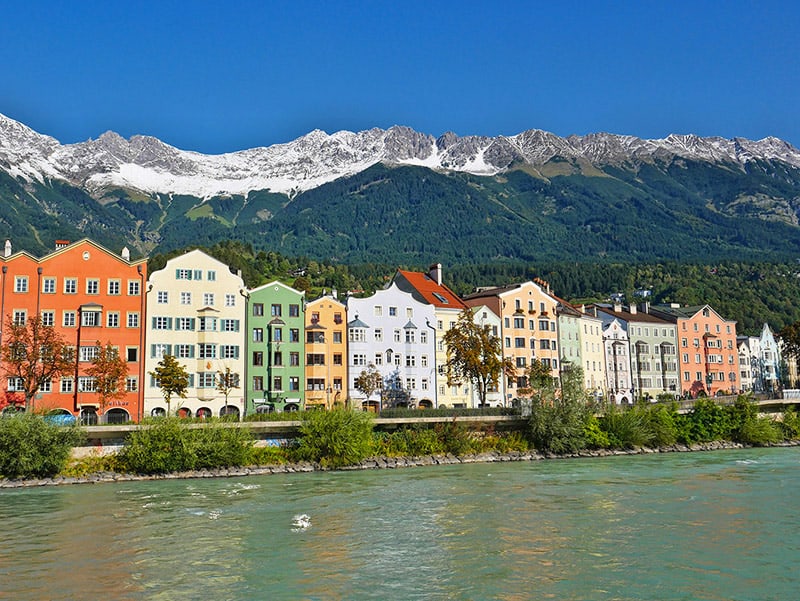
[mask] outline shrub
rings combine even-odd
[[[444,453],[456,455],[464,455],[472,452],[479,447],[471,431],[465,424],[457,423],[453,421],[445,424],[437,424],[434,429],[435,432],[442,445]]]
[[[76,426],[63,426],[50,423],[40,415],[17,414],[0,417],[0,474],[8,478],[40,478],[53,476],[65,467],[70,456],[72,447],[80,443],[83,435],[82,431]]]
[[[545,400],[541,398],[536,398],[531,401],[531,413],[528,423],[528,434],[530,441],[536,449],[542,452],[560,454],[576,452],[586,447],[586,441],[584,433],[586,422],[590,413],[589,407],[581,400],[559,399]]]
[[[717,440],[731,440],[731,430],[729,414],[724,408],[716,404],[713,400],[705,398],[697,398],[693,408],[686,416],[686,420],[679,429],[680,441],[688,444],[699,442],[709,442]]]
[[[117,456],[118,464],[123,471],[145,474],[162,473],[200,469],[209,469],[246,465],[252,462],[252,436],[249,430],[245,428],[228,427],[215,421],[208,421],[200,427],[191,427],[179,418],[169,417],[146,421],[140,429],[133,432]]]
[[[593,449],[604,449],[612,447],[608,434],[601,427],[600,420],[592,413],[587,419],[584,426],[584,436],[586,448]]]
[[[757,407],[747,395],[739,395],[734,404],[728,408],[731,439],[736,442],[753,445],[762,445],[777,441],[781,438],[780,431],[771,418],[765,417],[759,417]]]
[[[785,411],[779,424],[785,438],[790,440],[797,439],[800,435],[800,417],[792,407],[788,407]]]
[[[329,411],[313,411],[304,413],[300,430],[301,436],[295,453],[298,459],[318,462],[325,467],[338,467],[355,464],[369,456],[372,451],[372,438],[373,422],[371,413],[341,409]]]

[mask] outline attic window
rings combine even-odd
[[[443,295],[434,292],[433,295],[435,297],[441,302],[445,304],[449,304],[449,302]]]

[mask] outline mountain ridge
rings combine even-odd
[[[106,189],[117,187],[147,193],[185,194],[205,199],[220,195],[244,194],[258,189],[291,196],[358,173],[379,162],[490,176],[523,166],[537,169],[555,158],[588,162],[596,166],[630,164],[685,159],[743,166],[753,160],[779,161],[800,168],[800,150],[774,136],[758,140],[670,134],[667,138],[651,140],[625,135],[598,133],[563,138],[536,128],[511,136],[460,136],[448,131],[437,138],[404,126],[353,132],[343,130],[330,134],[318,129],[289,142],[216,155],[178,149],[150,136],[134,135],[128,140],[111,131],[84,142],[62,145],[54,138],[38,133],[24,125],[0,114],[0,166],[13,176],[41,182],[53,177],[85,189],[98,200]]]

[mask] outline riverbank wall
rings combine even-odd
[[[670,453],[701,452],[753,448],[739,443],[716,441],[689,445],[678,444],[657,448],[644,447],[627,450],[587,450],[563,455],[541,454],[533,451],[506,453],[490,452],[460,456],[450,455],[435,455],[416,457],[375,457],[366,459],[357,464],[332,470],[310,462],[193,471],[151,475],[124,474],[112,472],[102,472],[80,477],[57,476],[52,478],[23,480],[0,479],[0,489],[30,488],[79,484],[94,484],[122,482],[214,478],[235,478],[281,474],[304,473],[322,471],[355,471],[373,469],[397,469],[428,466],[507,462],[525,462],[545,460],[593,458]],[[772,447],[800,447],[800,440],[789,440],[765,446]]]

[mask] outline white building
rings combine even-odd
[[[349,396],[354,406],[375,409],[395,407],[432,407],[436,406],[435,317],[434,306],[415,300],[412,294],[404,292],[393,283],[388,288],[376,292],[368,298],[347,298],[348,330],[348,354]],[[382,390],[374,393],[368,398],[356,388],[356,381],[360,374],[372,366],[381,374]]]
[[[167,410],[167,405],[155,378],[151,375],[165,354],[173,355],[190,375],[186,399],[171,398],[170,410],[185,415],[205,417],[233,414],[241,415],[244,411],[244,390],[245,353],[244,340],[246,305],[246,292],[242,278],[230,272],[228,266],[199,250],[194,250],[169,260],[163,269],[149,274],[147,296],[146,351],[145,370],[147,374],[144,401],[146,415],[163,415]],[[229,373],[235,388],[230,389],[228,399],[218,388],[220,373]]]
[[[633,395],[630,362],[629,338],[623,322],[618,319],[614,319],[605,326],[603,333],[603,340],[605,353],[606,371],[607,378],[606,383],[608,397],[616,403],[633,403]]]

